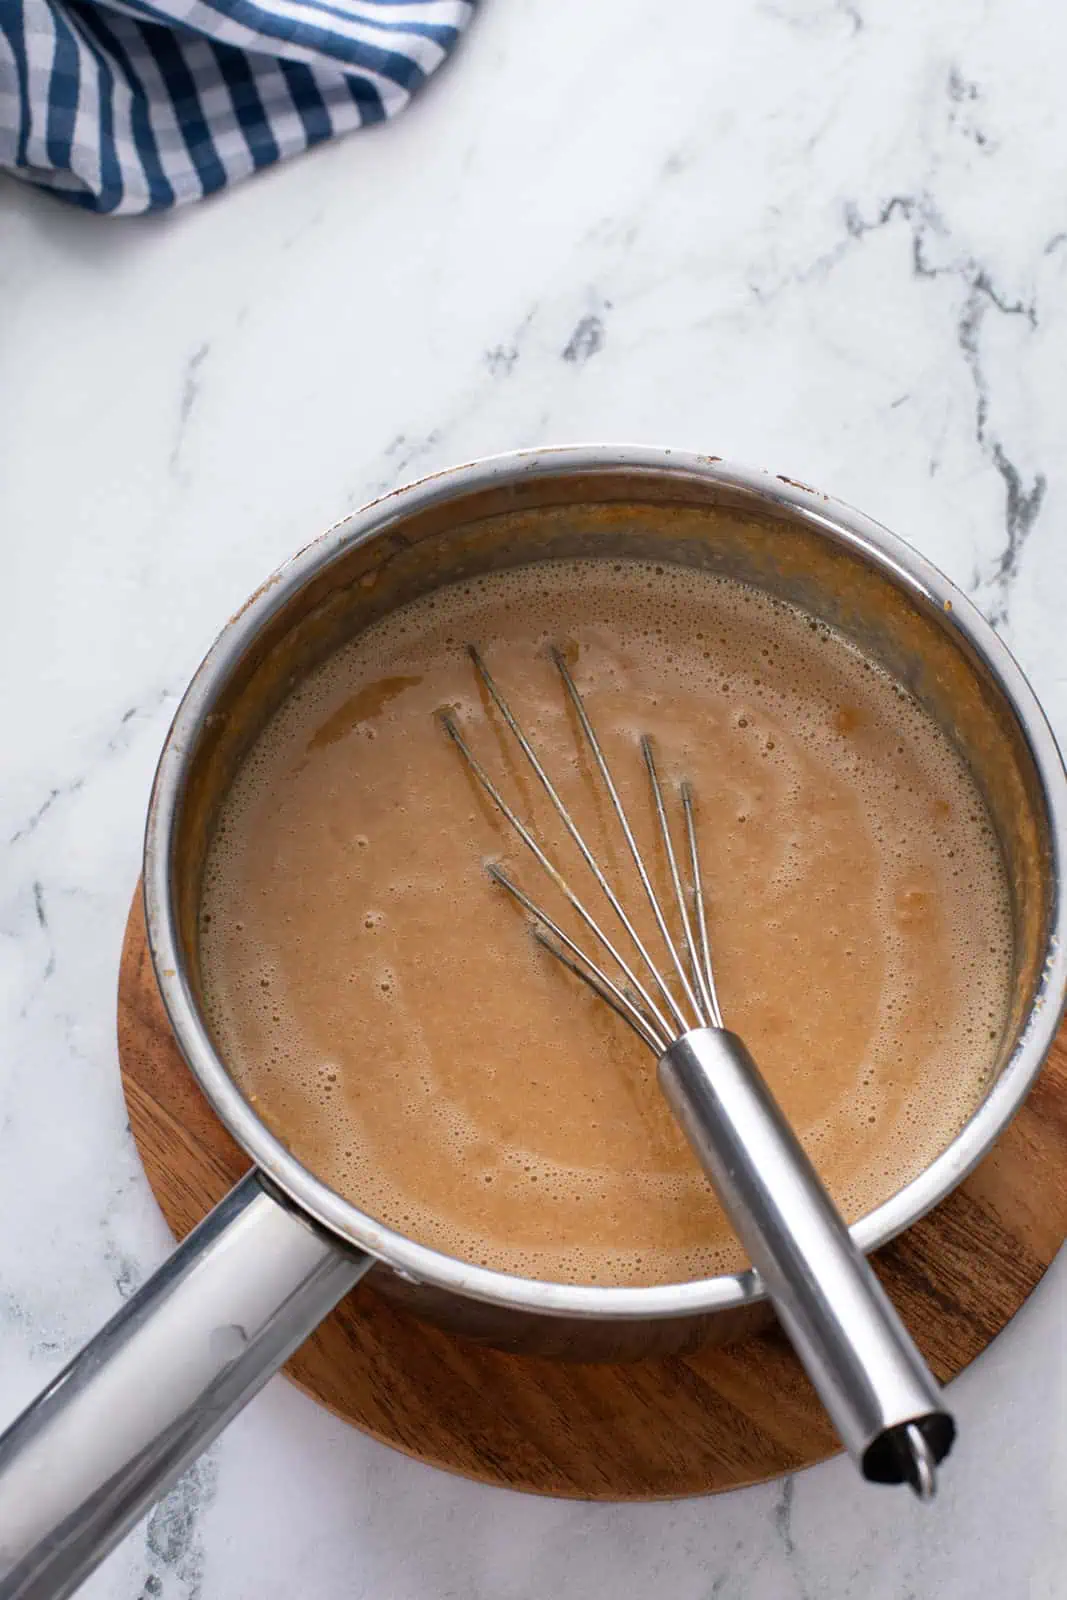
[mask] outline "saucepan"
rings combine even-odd
[[[0,1440],[0,1597],[66,1596],[346,1294],[367,1275],[378,1292],[465,1336],[514,1350],[581,1359],[621,1359],[733,1337],[766,1314],[760,1281],[750,1272],[651,1288],[562,1285],[510,1276],[436,1252],[385,1226],[322,1184],[260,1119],[227,1070],[203,1014],[198,957],[198,902],[207,841],[218,805],[250,744],[301,676],[353,633],[433,587],[487,570],[565,556],[648,556],[736,577],[796,603],[846,634],[910,689],[965,757],[986,799],[1006,864],[1014,927],[1014,992],[996,1066],[979,1109],[926,1171],[853,1227],[862,1250],[878,1248],[942,1200],[988,1150],[1024,1100],[1056,1032],[1065,993],[1063,846],[1067,799],[1063,767],[1047,722],[1015,661],[967,599],[922,557],[869,518],[797,482],[724,464],[719,458],[646,448],[597,446],[523,452],[460,467],[385,496],[332,529],[277,571],[226,625],[185,694],[164,746],[151,799],[144,853],[145,910],[152,961],[170,1020],[190,1070],[221,1119],[255,1167]]]

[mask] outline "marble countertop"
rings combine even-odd
[[[1067,120],[1061,84],[1067,21],[1051,4],[850,0],[679,0],[667,11],[633,0],[488,0],[455,58],[397,123],[352,137],[179,216],[121,222],[93,219],[13,184],[0,185],[0,524],[4,564],[0,922],[0,1416],[11,1416],[164,1256],[168,1240],[127,1131],[113,1038],[116,965],[153,764],[180,691],[223,620],[276,562],[379,490],[468,457],[530,443],[626,439],[710,451],[811,481],[864,508],[912,541],[977,598],[1029,672],[1062,740],[1067,736],[1067,543],[1057,531],[1067,488],[1062,446],[1067,362]],[[1067,1261],[1062,1257],[1005,1335],[952,1388],[964,1434],[934,1510],[862,1485],[840,1460],[784,1482],[711,1500],[637,1507],[544,1502],[451,1479],[359,1436],[277,1379],[85,1587],[96,1600],[269,1600],[293,1595],[384,1600],[539,1600],[540,1596],[744,1600],[1052,1600],[1067,1564]]]

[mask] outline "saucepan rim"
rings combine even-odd
[[[675,1284],[632,1288],[561,1284],[509,1275],[459,1260],[418,1243],[362,1212],[313,1176],[263,1123],[227,1072],[198,1008],[188,976],[178,930],[174,858],[181,801],[200,731],[235,665],[260,629],[342,551],[385,532],[433,504],[522,479],[626,473],[698,480],[757,495],[859,554],[932,612],[983,661],[1011,710],[1035,765],[1048,820],[1051,917],[1039,991],[1013,1050],[985,1100],[947,1149],[912,1182],[853,1226],[853,1237],[865,1252],[881,1246],[938,1204],[982,1158],[1018,1110],[1041,1067],[1059,1024],[1067,981],[1063,844],[1067,822],[1067,781],[1053,734],[1029,684],[1002,640],[966,597],[926,559],[864,513],[796,482],[704,455],[648,446],[595,444],[525,450],[486,458],[416,481],[357,510],[283,564],[227,623],[195,674],[179,706],[160,756],[148,813],[144,854],[144,894],[149,947],[162,998],[183,1055],[216,1113],[259,1168],[314,1222],[386,1263],[404,1278],[492,1304],[555,1316],[633,1319],[673,1317],[729,1310],[762,1297],[762,1285],[752,1271]]]

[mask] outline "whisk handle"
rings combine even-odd
[[[934,1468],[950,1449],[956,1429],[937,1384],[847,1228],[741,1040],[726,1030],[703,1028],[685,1034],[660,1057],[659,1083],[759,1274],[781,1322],[849,1453],[870,1481],[909,1483],[925,1499],[934,1492]]]

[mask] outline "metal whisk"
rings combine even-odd
[[[651,739],[643,735],[640,746],[670,883],[669,897],[659,895],[579,689],[559,648],[550,651],[640,881],[667,961],[657,963],[475,646],[470,645],[471,662],[626,937],[612,937],[572,886],[536,829],[509,804],[447,710],[440,718],[475,778],[592,936],[596,960],[498,864],[489,864],[489,875],[530,915],[537,940],[627,1023],[657,1057],[659,1084],[765,1286],[773,1307],[850,1454],[870,1481],[909,1484],[922,1500],[933,1497],[937,1466],[951,1447],[956,1429],[936,1382],[845,1225],[740,1038],[725,1028],[713,971],[692,788],[686,780],[678,786],[684,841],[681,863]]]

